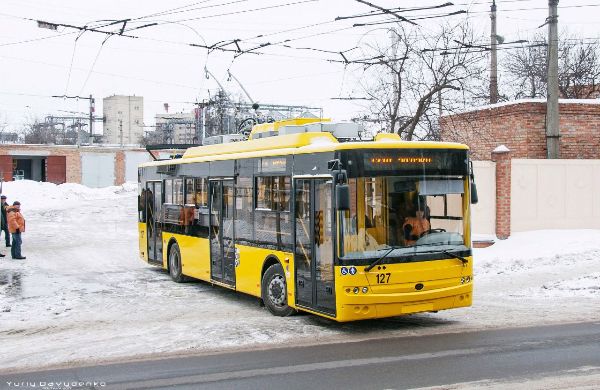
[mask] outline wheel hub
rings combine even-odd
[[[271,280],[269,284],[269,290],[268,288],[269,297],[272,303],[279,306],[284,306],[285,302],[285,283],[282,276],[276,274]]]

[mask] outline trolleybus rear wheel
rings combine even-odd
[[[185,277],[182,273],[181,256],[178,244],[174,243],[171,247],[169,251],[168,261],[169,263],[169,272],[172,280],[178,283],[181,283],[185,281]]]
[[[267,309],[273,314],[277,316],[288,316],[294,313],[294,309],[287,305],[287,287],[284,270],[281,265],[278,263],[270,266],[265,272],[262,279],[262,298]]]

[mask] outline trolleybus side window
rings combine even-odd
[[[178,205],[183,205],[183,189],[184,191],[183,184],[183,179],[174,179],[173,182],[173,202],[171,203]]]
[[[185,218],[183,206],[184,192],[183,179],[165,179],[165,204],[163,208],[164,221],[166,224],[177,225],[184,225]],[[166,227],[166,231],[170,231],[173,228]]]
[[[289,211],[289,206],[290,190],[291,186],[290,181],[290,177],[286,176],[265,176],[265,177],[256,177],[256,209],[275,211]]]
[[[195,203],[198,210],[198,224],[202,227],[201,231],[206,233],[208,236],[209,221],[208,198],[208,178],[197,178],[195,185]]]
[[[236,241],[248,243],[253,240],[253,212],[252,195],[253,189],[252,182],[252,178],[248,177],[238,177],[235,188],[235,206],[236,212],[235,235]]]
[[[208,206],[208,180],[205,178],[197,178],[195,186],[195,197],[194,202],[197,208],[206,207]]]
[[[164,195],[165,203],[170,204],[174,203],[173,202],[173,183],[172,179],[167,179],[165,180],[165,184],[164,191],[165,191]]]
[[[194,205],[195,207],[195,191],[194,180],[196,179],[190,178],[186,178],[185,181],[186,192],[185,197],[185,204],[188,205]]]
[[[289,211],[290,207],[289,203],[291,186],[291,178],[288,176],[266,176],[262,177],[256,177],[256,186],[255,190],[256,198],[255,204],[256,208],[255,213],[255,240],[260,244],[272,245],[278,249],[291,248],[292,243],[291,238],[291,220]]]

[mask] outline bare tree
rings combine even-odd
[[[546,96],[547,55],[547,48],[545,45],[545,39],[543,35],[539,34],[533,38],[531,45],[508,52],[504,67],[507,73],[507,77],[510,81],[507,87],[511,86],[514,91],[514,98],[518,99],[523,98],[538,98]]]
[[[426,35],[419,29],[400,25],[389,30],[391,42],[382,46],[374,45],[366,45],[365,54],[367,59],[376,61],[367,64],[364,79],[373,81],[363,83],[362,87],[371,100],[368,118],[381,126],[383,131],[398,133],[404,139],[439,139],[439,117],[444,113],[449,113],[463,107],[472,105],[477,98],[474,85],[483,73],[482,68],[484,55],[481,49],[473,46],[474,35],[467,23],[455,27],[445,26],[437,33]]]
[[[3,139],[3,137],[8,126],[8,122],[7,118],[5,114],[0,113],[0,139]]]
[[[559,87],[560,95],[565,98],[578,98],[583,99],[597,97],[600,92],[600,44],[596,42],[590,43],[570,37],[567,33],[562,33],[563,38],[559,42]],[[530,44],[522,48],[508,51],[504,65],[509,83],[505,87],[512,90],[513,98],[545,98],[547,93],[547,54],[546,39],[543,34],[538,34],[530,40]]]
[[[559,89],[561,94],[564,98],[583,99],[597,97],[600,90],[600,44],[597,42],[591,43],[587,43],[583,41],[565,41],[562,45],[562,52],[560,56],[559,69]]]
[[[21,132],[23,136],[24,143],[31,144],[51,144],[74,145],[77,141],[77,128],[75,125],[67,126],[63,123],[43,121],[36,117],[29,117],[23,125]]]

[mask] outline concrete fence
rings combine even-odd
[[[600,229],[600,160],[584,160],[510,159],[510,152],[493,153],[493,161],[474,161],[474,171],[480,202],[472,208],[472,230],[474,234],[494,234],[501,239],[507,238],[513,232],[546,229]]]

